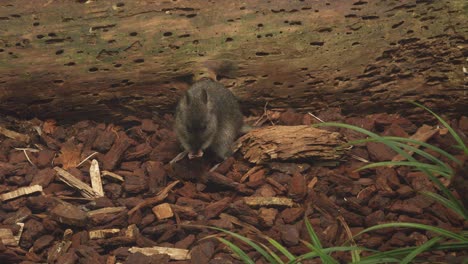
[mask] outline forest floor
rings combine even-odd
[[[115,124],[99,123],[87,120],[65,125],[52,120],[35,120],[21,121],[11,118],[0,118],[0,222],[0,263],[240,263],[224,245],[212,238],[201,239],[219,232],[196,226],[214,226],[230,230],[254,239],[258,238],[253,231],[258,231],[278,241],[292,253],[298,255],[310,251],[299,240],[310,240],[304,222],[304,216],[310,221],[324,247],[343,245],[349,238],[349,233],[356,234],[366,228],[380,223],[393,222],[409,222],[427,224],[458,232],[468,228],[468,223],[452,211],[420,193],[421,189],[437,193],[437,189],[424,173],[412,171],[404,167],[382,167],[375,169],[355,170],[371,162],[390,160],[396,156],[395,152],[380,143],[369,143],[351,148],[340,161],[319,163],[309,160],[280,162],[273,160],[260,165],[249,163],[240,153],[236,153],[220,165],[215,172],[207,172],[215,162],[208,157],[189,161],[185,159],[172,166],[168,164],[180,151],[173,129],[173,116],[166,115],[152,119],[129,117]],[[352,124],[383,135],[410,137],[431,121],[415,123],[399,115],[379,114],[357,117],[344,117],[337,108],[315,114],[321,120]],[[409,246],[420,245],[433,237],[434,233],[408,228],[391,228],[365,234],[356,238],[357,245],[382,251]],[[309,125],[319,122],[312,115],[296,113],[292,110],[257,112],[249,120],[259,126],[286,125]],[[450,135],[435,126],[429,126],[427,142],[436,145],[463,160],[460,152],[453,148],[454,142]],[[430,252],[422,255],[430,262],[458,263],[468,251],[459,252]],[[184,249],[169,256],[157,254],[147,256],[139,252],[143,248],[155,246]],[[468,133],[468,117],[461,117],[455,120],[447,120],[466,141]],[[348,141],[365,137],[350,130],[334,128],[324,128],[342,133]],[[240,242],[229,238],[255,258],[260,256]],[[350,261],[350,253],[333,253],[342,262]],[[98,175],[91,185],[90,172]],[[102,192],[99,188],[99,173],[102,178]],[[301,263],[321,263],[319,259]],[[270,197],[281,197],[281,204]],[[448,186],[450,181],[441,179]]]

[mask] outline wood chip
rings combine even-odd
[[[113,237],[119,234],[120,230],[115,228],[113,229],[105,229],[95,230],[89,231],[89,238],[92,239],[100,239]]]
[[[77,207],[71,204],[67,203],[60,203],[53,208],[50,213],[52,219],[61,223],[73,226],[77,226],[81,227],[86,226],[88,221],[88,217],[86,213]]]
[[[145,248],[133,247],[129,249],[129,252],[134,253],[140,252],[141,253],[148,256],[159,254],[164,254],[169,255],[172,260],[188,260],[191,258],[190,255],[189,250],[184,249],[172,248],[164,247],[160,247],[154,246],[156,247],[147,247]]]
[[[87,198],[94,198],[99,197],[92,188],[78,179],[68,172],[63,169],[59,167],[54,167],[54,170],[56,170],[59,176],[59,179],[71,187],[76,189],[79,190],[82,195]]]
[[[252,130],[248,133],[240,138],[239,141],[242,146],[240,150],[246,160],[256,164],[260,164],[274,160],[281,161],[308,159],[313,159],[316,161],[335,161],[340,159],[346,150],[340,147],[346,142],[341,134],[304,125],[298,126],[271,126]]]
[[[0,239],[2,243],[3,244],[7,246],[17,246],[17,244],[15,238],[11,229],[7,228],[0,228]]]
[[[109,214],[118,213],[123,211],[126,210],[126,207],[104,207],[106,208],[102,208],[86,212],[88,213],[86,214],[90,217],[100,214]]]
[[[414,134],[409,138],[411,139],[423,142],[425,142],[441,130],[438,128],[434,128],[430,126],[426,125],[424,125],[418,129],[415,134]],[[403,161],[407,159],[399,154],[395,156],[394,156],[392,160],[393,161]],[[407,143],[408,145],[419,148],[419,144]],[[415,152],[412,151],[407,151],[408,154],[411,155]]]
[[[6,193],[0,195],[0,199],[1,201],[5,201],[13,199],[18,197],[27,195],[33,193],[38,192],[42,192],[43,190],[41,185],[32,185],[34,186],[22,187],[17,189],[17,190]]]
[[[98,161],[95,159],[93,159],[91,163],[91,165],[89,171],[91,182],[91,184],[92,188],[99,197],[103,197],[104,195],[104,193],[101,178],[101,173],[100,173]]]
[[[4,244],[2,245],[11,246],[18,246],[19,244],[24,227],[24,223],[15,223],[20,226],[20,228],[17,235],[15,236],[13,235],[13,231],[9,228],[0,228],[0,241]]]
[[[17,132],[10,130],[0,126],[0,134],[2,134],[7,137],[13,139],[24,142],[26,142],[26,143],[30,141],[30,137],[27,135],[21,134]]]
[[[152,210],[156,217],[160,220],[171,218],[174,216],[174,212],[172,210],[171,205],[167,203],[164,203],[153,207]]]
[[[129,215],[133,214],[133,213],[141,208],[163,201],[168,195],[168,194],[179,182],[178,180],[173,182],[167,186],[162,190],[154,197],[147,199],[137,205],[128,212]]]
[[[121,176],[115,173],[109,171],[103,170],[102,172],[102,176],[107,176],[111,178],[115,179],[121,182],[124,182],[124,178]]]
[[[294,202],[291,199],[282,197],[244,197],[244,201],[247,205],[255,207],[268,206],[285,206],[290,207],[294,206]]]

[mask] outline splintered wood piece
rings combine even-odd
[[[38,192],[42,192],[43,190],[41,185],[34,185],[32,186],[22,187],[10,192],[6,193],[0,195],[0,199],[1,201],[5,201],[13,199],[18,197],[27,195],[33,193]]]
[[[172,210],[171,205],[167,203],[164,203],[154,206],[152,209],[153,212],[158,219],[161,220],[173,217],[174,216],[174,212]]]
[[[282,197],[244,197],[244,202],[248,205],[253,207],[270,206],[283,206],[290,207],[294,206],[294,202],[291,199]]]
[[[71,239],[73,232],[71,229],[66,229],[63,236],[63,240],[56,243],[49,249],[47,259],[47,263],[55,263],[58,258],[67,252],[71,245],[72,244]]]
[[[22,234],[24,229],[24,225],[26,224],[23,223],[18,223],[16,224],[20,226],[20,228],[17,235],[14,237],[16,242],[16,245],[18,245],[21,239]]]
[[[133,239],[136,239],[137,235],[139,232],[139,230],[136,224],[130,224],[125,231],[125,237]]]
[[[327,131],[304,125],[298,126],[273,126],[255,129],[243,136],[238,140],[241,145],[240,150],[246,159],[255,164],[259,164],[274,160],[284,161],[310,159],[321,161],[339,160],[343,155],[345,150],[339,147],[345,143],[344,137],[340,133]]]
[[[98,209],[86,212],[88,213],[86,214],[90,217],[100,214],[109,214],[118,213],[123,211],[127,208],[125,207],[107,207],[99,209]]]
[[[113,237],[119,234],[120,230],[120,229],[115,228],[113,229],[107,229],[93,230],[88,232],[90,240],[91,239],[97,239],[108,238]]]
[[[99,197],[103,197],[104,195],[104,193],[101,178],[101,173],[100,173],[98,161],[95,159],[93,159],[89,170],[90,175],[91,183],[92,188]]]
[[[92,188],[78,179],[68,172],[63,169],[59,167],[54,167],[59,176],[59,179],[71,187],[76,189],[79,190],[82,195],[87,198],[93,198],[98,197],[98,196]]]
[[[163,201],[168,195],[168,194],[179,182],[178,180],[173,182],[167,186],[162,190],[154,197],[147,199],[144,201],[138,204],[128,212],[128,215],[132,215],[133,213],[141,208]]]
[[[24,227],[24,223],[16,223],[16,225],[20,226],[20,228],[16,236],[14,236],[12,230],[8,228],[0,228],[0,240],[4,245],[11,246],[18,246],[23,232]]]
[[[121,176],[115,173],[109,171],[103,170],[102,172],[102,176],[107,176],[111,178],[115,179],[121,182],[124,182],[124,178]]]
[[[30,141],[30,137],[27,135],[22,134],[5,128],[0,126],[0,134],[2,134],[7,137],[13,139],[24,142],[28,143]]]
[[[135,253],[139,252],[145,255],[149,256],[159,254],[164,254],[169,255],[172,260],[187,260],[191,259],[191,258],[189,250],[176,248],[161,247],[156,246],[152,247],[148,247],[144,248],[134,247],[130,248],[129,251],[131,253]]]
[[[411,139],[423,142],[425,142],[431,138],[433,136],[441,130],[438,128],[434,128],[430,126],[426,125],[423,125],[417,130],[415,134],[414,134],[409,138]],[[393,161],[402,161],[406,160],[406,158],[399,154],[395,156],[394,156],[392,160]],[[406,143],[409,145],[418,148],[420,147],[420,145],[412,143]],[[413,155],[414,151],[406,151],[409,155]]]
[[[263,167],[259,166],[254,166],[254,167],[250,169],[244,174],[239,182],[241,183],[245,182],[248,178],[249,177],[253,174],[260,170]]]

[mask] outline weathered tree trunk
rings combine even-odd
[[[293,107],[298,109],[315,111],[329,107],[340,107],[346,112],[402,111],[406,114],[414,114],[414,107],[403,102],[417,99],[436,109],[443,109],[443,113],[460,113],[468,104],[462,67],[466,59],[462,47],[466,42],[466,5],[464,0],[440,1],[423,0],[403,1],[398,0],[376,1],[350,0],[332,1],[292,1],[272,0],[234,1],[220,0],[208,2],[203,0],[142,1],[3,0],[0,5],[0,112],[30,117],[82,118],[119,117],[123,114],[157,111],[171,111],[184,88],[184,82],[205,75],[215,75],[243,101],[243,107],[263,106],[267,100],[272,107]]]

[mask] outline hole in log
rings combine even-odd
[[[267,56],[271,53],[265,52],[256,52],[255,54],[258,56]]]
[[[56,51],[55,54],[58,55],[65,53],[64,52],[64,50],[62,49],[60,49]]]
[[[140,58],[139,59],[135,59],[134,62],[137,63],[143,63],[144,61],[144,59]]]
[[[77,64],[74,62],[69,62],[63,65],[68,66],[73,66]]]
[[[98,68],[96,67],[91,67],[91,69],[90,67],[88,71],[90,72],[94,72],[98,71]]]
[[[136,36],[139,34],[136,32],[132,32],[128,34],[131,36]]]
[[[171,36],[174,34],[171,32],[165,32],[164,31],[163,36],[169,37],[167,36]]]

